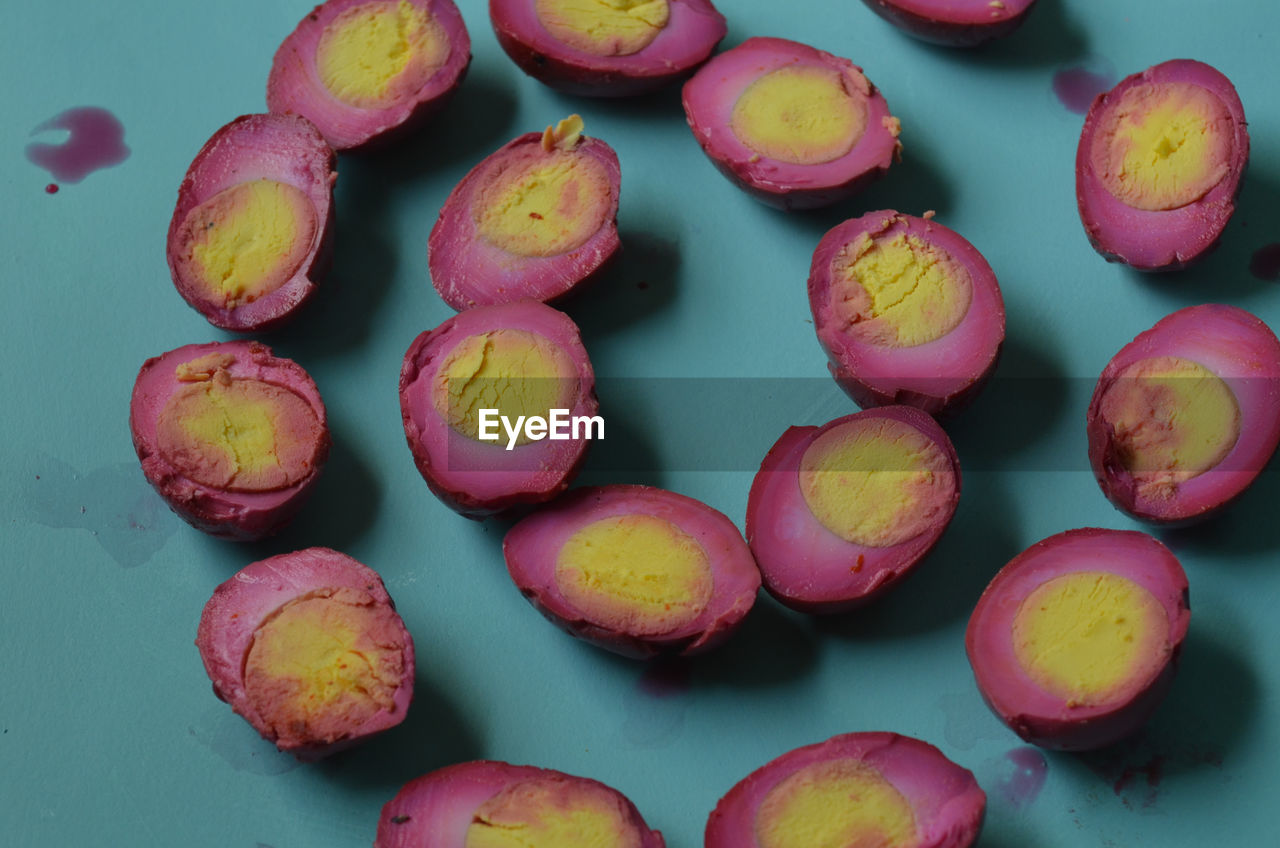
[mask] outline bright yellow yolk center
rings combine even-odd
[[[839,252],[833,263],[833,278],[844,283],[836,289],[838,313],[856,336],[872,344],[891,347],[911,347],[934,341],[955,329],[967,313],[972,299],[972,282],[968,272],[943,251],[915,236],[902,233],[878,241],[865,232]]]
[[[331,741],[347,734],[382,710],[392,710],[403,671],[403,648],[394,612],[361,591],[342,589],[291,601],[278,610],[256,630],[245,661],[245,684],[248,697],[265,721],[279,736]]]
[[[599,791],[561,780],[534,778],[508,787],[481,805],[476,811],[466,832],[463,848],[640,848],[639,836],[616,800]]]
[[[667,25],[670,15],[668,0],[536,0],[535,9],[538,19],[551,35],[560,41],[582,51],[601,56],[621,56],[634,54],[648,46]]]
[[[351,8],[337,16],[325,29],[316,47],[316,65],[321,82],[334,97],[346,104],[360,108],[384,108],[419,90],[447,61],[451,48],[447,35],[426,10],[406,0],[395,2],[370,2]]]
[[[761,848],[911,848],[917,844],[914,811],[905,797],[875,768],[858,760],[843,759],[811,764],[789,776],[772,788],[761,803],[755,822],[756,840]]]
[[[1156,357],[1138,361],[1123,371],[1103,397],[1100,410],[1104,421],[1112,427],[1114,440],[1121,461],[1136,478],[1140,492],[1149,497],[1172,497],[1180,484],[1217,466],[1230,452],[1240,436],[1240,412],[1234,393],[1224,381],[1197,362],[1175,357]]]
[[[231,379],[224,370],[189,381],[170,396],[156,421],[159,452],[188,478],[201,485],[223,490],[249,492],[277,490],[300,481],[311,472],[321,437],[321,426],[309,403],[289,389],[253,379]]]
[[[948,459],[938,445],[910,425],[884,418],[855,420],[826,431],[808,447],[801,458],[799,486],[810,511],[824,527],[846,541],[872,547],[887,547],[908,541],[936,525],[951,503],[957,484]]]
[[[306,257],[312,244],[317,224],[314,207],[308,197],[296,187],[266,179],[258,179],[225,189],[189,212],[182,226],[181,255],[189,263],[208,297],[229,309],[253,301],[277,289],[292,277]]]
[[[665,634],[691,623],[703,612],[712,597],[713,579],[708,556],[697,540],[666,519],[640,514],[601,519],[575,532],[558,552],[554,575],[560,593],[591,622],[617,630],[644,635]]]
[[[736,100],[731,117],[731,129],[741,143],[765,157],[792,164],[811,165],[832,161],[848,153],[862,136],[866,126],[866,93],[849,77],[832,68],[805,65],[781,68],[764,75],[750,84]]]
[[[576,372],[569,357],[560,347],[544,337],[523,330],[507,329],[474,335],[466,338],[451,350],[436,373],[434,399],[436,408],[454,430],[478,441],[481,409],[492,409],[515,424],[519,416],[538,416],[546,418],[552,408],[572,409],[577,392]],[[530,443],[522,429],[517,444]],[[507,437],[499,424],[500,440],[505,444]]]
[[[1088,706],[1107,702],[1127,680],[1141,682],[1162,662],[1169,624],[1163,607],[1149,591],[1131,580],[1106,572],[1078,572],[1054,578],[1036,588],[1021,604],[1014,619],[1012,635],[1016,658],[1028,675],[1045,690],[1068,701],[1070,706]]]
[[[1135,86],[1127,90],[1107,117],[1095,138],[1091,153],[1094,166],[1110,192],[1128,206],[1147,211],[1175,209],[1199,199],[1220,182],[1229,169],[1233,142],[1231,115],[1219,98],[1203,87],[1185,82]]]
[[[488,178],[472,210],[480,237],[512,255],[545,257],[567,253],[581,246],[603,226],[612,192],[604,167],[592,157],[562,149],[544,150],[503,165]]]

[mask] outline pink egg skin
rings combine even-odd
[[[954,47],[973,47],[1008,36],[1020,27],[1035,4],[1035,0],[1003,0],[1001,6],[995,8],[986,0],[970,0],[958,3],[941,0],[863,0],[864,4],[882,18],[909,35],[931,43]]]
[[[1080,217],[1092,247],[1109,262],[1123,263],[1138,270],[1156,272],[1181,270],[1202,258],[1218,245],[1223,232],[1233,214],[1249,158],[1250,140],[1241,100],[1229,79],[1211,66],[1194,60],[1171,60],[1128,77],[1094,100],[1085,119],[1076,156],[1076,193]],[[1234,128],[1231,165],[1225,177],[1202,198],[1170,211],[1151,211],[1132,208],[1111,194],[1101,181],[1093,165],[1091,154],[1093,139],[1108,109],[1131,87],[1153,83],[1191,83],[1207,89],[1216,95],[1231,115]]]
[[[969,848],[980,835],[985,815],[986,796],[971,772],[948,759],[938,748],[915,738],[884,732],[863,732],[838,735],[824,742],[797,748],[765,764],[738,783],[720,800],[707,821],[704,848],[757,848],[755,824],[759,808],[770,790],[792,774],[808,766],[830,760],[850,758],[864,761],[881,772],[910,802],[917,817],[918,839],[912,848]]]
[[[257,342],[231,341],[182,347],[145,361],[135,382],[130,409],[130,426],[133,442],[147,480],[175,513],[195,528],[216,537],[237,541],[257,541],[278,531],[291,520],[313,491],[331,447],[325,409],[316,385],[309,375],[292,360],[275,357],[269,348]],[[211,490],[187,478],[161,455],[156,436],[157,421],[170,395],[179,384],[173,375],[176,365],[212,354],[231,354],[237,358],[228,370],[232,377],[259,379],[286,387],[304,399],[316,414],[322,430],[322,439],[309,475],[292,486],[272,492],[228,492]]]
[[[647,486],[615,484],[577,489],[520,521],[505,535],[503,548],[510,576],[527,600],[552,623],[571,635],[618,654],[637,659],[648,659],[661,655],[695,656],[724,642],[735,631],[755,603],[761,577],[749,549],[735,525],[725,515],[700,501],[669,491]],[[714,588],[710,604],[694,621],[668,634],[646,635],[619,632],[591,622],[561,594],[554,577],[555,560],[562,546],[573,533],[595,520],[638,512],[669,520],[700,543],[708,555],[714,574]]]
[[[1062,532],[1036,543],[1009,562],[992,580],[975,607],[966,630],[966,650],[981,696],[996,716],[1027,742],[1048,749],[1077,751],[1098,749],[1128,736],[1145,724],[1171,687],[1190,619],[1189,592],[1186,576],[1177,558],[1161,543],[1144,532],[1083,528]],[[1063,699],[1041,690],[1022,670],[1014,654],[1011,636],[1013,619],[1023,599],[1046,580],[1078,570],[1105,570],[1127,578],[1146,588],[1164,607],[1169,619],[1166,660],[1150,680],[1136,682],[1124,700],[1091,707],[1068,707]]]
[[[546,439],[505,451],[505,442],[481,443],[452,430],[433,405],[429,386],[440,364],[454,346],[472,335],[502,329],[524,330],[557,342],[577,367],[578,394],[570,415],[595,416],[598,412],[594,374],[577,326],[567,315],[536,301],[527,300],[463,311],[416,338],[405,355],[399,385],[401,409],[406,438],[417,467],[431,491],[448,507],[475,521],[506,513],[516,508],[545,502],[565,491],[585,460],[589,439],[558,441]],[[461,457],[467,465],[499,464],[496,470],[449,469],[449,456]]]
[[[632,802],[619,792],[598,781],[538,767],[510,765],[504,762],[479,760],[452,765],[424,775],[405,784],[393,798],[385,804],[380,815],[374,848],[463,848],[467,832],[477,808],[512,784],[538,778],[554,780],[596,794],[607,794],[619,804],[624,816],[640,839],[640,848],[666,848],[662,833],[650,829]]]
[[[612,197],[601,227],[580,246],[566,253],[545,257],[519,257],[490,244],[478,234],[470,203],[482,187],[482,177],[495,162],[520,148],[542,144],[543,133],[529,133],[512,140],[472,169],[447,197],[428,240],[428,266],[434,289],[455,311],[528,299],[554,303],[596,280],[622,249],[616,225],[622,174],[616,152],[603,140],[586,137],[575,150],[600,162],[608,176]]]
[[[283,42],[275,54],[267,83],[266,100],[270,112],[302,114],[315,124],[331,146],[338,151],[370,150],[390,144],[410,134],[443,108],[464,78],[471,60],[470,39],[462,17],[452,0],[408,0],[426,11],[440,24],[451,44],[450,54],[445,63],[410,100],[384,109],[366,109],[342,103],[327,91],[315,70],[315,52],[324,29],[331,21],[347,9],[363,5],[370,0],[329,0],[312,10]]]
[[[330,743],[316,742],[289,746],[278,741],[251,702],[244,683],[244,665],[256,631],[267,617],[286,603],[321,589],[353,589],[367,593],[378,603],[396,609],[378,573],[354,559],[329,548],[315,547],[271,557],[251,564],[217,587],[203,610],[195,641],[216,696],[252,725],[266,739],[303,762],[312,762],[353,746],[402,723],[413,699],[415,658],[413,639],[400,620],[400,633],[403,644],[403,671],[400,685],[393,696],[394,709],[381,711],[346,737]]]
[[[1184,526],[1215,515],[1239,498],[1262,472],[1280,444],[1280,341],[1262,320],[1240,308],[1222,304],[1206,304],[1176,310],[1139,335],[1112,358],[1098,379],[1086,416],[1090,464],[1103,492],[1118,509],[1138,519],[1162,526]],[[1224,380],[1234,393],[1241,412],[1241,431],[1235,446],[1218,466],[1180,485],[1174,497],[1163,501],[1140,494],[1135,479],[1118,456],[1112,427],[1102,418],[1102,398],[1124,370],[1139,360],[1158,356],[1179,356],[1199,363]]]
[[[176,291],[214,326],[236,332],[269,331],[293,319],[298,310],[312,295],[332,264],[334,218],[333,189],[336,179],[336,156],[314,125],[300,116],[268,114],[242,115],[218,130],[196,154],[181,184],[167,239],[167,260]],[[232,308],[212,302],[189,270],[178,249],[181,230],[191,210],[223,190],[261,177],[294,186],[308,196],[314,209],[316,228],[307,255],[289,280],[265,296]]]
[[[669,0],[670,21],[664,30],[646,47],[632,55],[603,57],[583,51],[555,39],[542,25],[535,14],[533,0],[489,0],[490,19],[499,43],[508,56],[528,75],[554,89],[571,95],[601,97],[627,97],[650,93],[677,83],[706,61],[727,32],[727,22],[709,0]]]
[[[900,156],[901,144],[886,124],[895,121],[883,96],[868,79],[867,131],[848,153],[834,161],[815,165],[797,165],[764,158],[738,140],[730,126],[729,117],[740,93],[761,74],[792,64],[821,65],[865,79],[861,69],[850,61],[800,43],[772,37],[754,37],[706,62],[683,87],[682,100],[689,126],[706,155],[729,180],[756,199],[782,210],[796,210],[823,207],[850,197],[881,177]]]
[[[842,389],[862,408],[899,404],[913,406],[934,416],[952,415],[968,406],[997,368],[1005,333],[1005,309],[996,276],[982,254],[963,237],[935,221],[889,210],[872,212],[840,224],[824,235],[814,252],[808,283],[809,298],[817,337],[829,360],[829,370]],[[884,348],[859,339],[847,332],[832,303],[838,292],[833,291],[831,265],[843,247],[864,231],[872,235],[906,233],[939,246],[970,273],[974,295],[968,311],[957,327],[939,339],[911,348]]]
[[[945,532],[960,498],[961,482],[959,459],[948,436],[931,417],[912,406],[885,406],[838,418],[820,427],[789,427],[765,456],[751,486],[747,505],[746,536],[758,564],[766,591],[781,603],[800,612],[815,614],[843,613],[865,605],[898,584],[927,556]],[[811,512],[800,491],[798,473],[803,452],[822,434],[846,422],[879,416],[910,425],[936,443],[950,460],[956,484],[946,520],[929,531],[893,547],[873,548],[845,541],[823,526]]]

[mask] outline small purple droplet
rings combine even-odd
[[[653,660],[643,673],[636,686],[640,692],[654,698],[664,698],[686,694],[691,688],[692,669],[688,661],[680,658]]]
[[[61,144],[34,142],[26,146],[26,156],[33,163],[47,170],[57,180],[63,183],[78,183],[94,171],[119,164],[129,156],[130,150],[124,143],[124,126],[112,113],[99,107],[80,107],[65,111],[34,128],[32,134],[60,130],[70,132],[69,137]]]
[[[58,193],[60,187],[55,183],[48,183],[45,188],[45,192],[50,195]]]
[[[1054,93],[1062,104],[1070,111],[1077,114],[1086,114],[1095,96],[1110,89],[1115,84],[1115,74],[1110,63],[1102,59],[1092,59],[1079,64],[1064,67],[1055,73],[1052,85]]]
[[[1257,279],[1269,281],[1280,280],[1280,243],[1271,243],[1260,248],[1252,254],[1249,269],[1251,273]]]

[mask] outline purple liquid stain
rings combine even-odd
[[[653,749],[669,747],[678,740],[683,730],[689,699],[685,697],[691,690],[691,666],[686,659],[669,659],[650,662],[636,684],[633,692],[626,697],[623,706],[623,720],[620,732],[627,745],[634,748]]]
[[[1027,746],[1011,750],[1006,753],[1005,760],[1013,766],[1013,770],[997,782],[996,788],[1000,795],[1014,807],[1020,809],[1027,807],[1036,800],[1046,781],[1048,768],[1047,762],[1042,752],[1036,748]]]
[[[1061,103],[1070,111],[1076,114],[1086,114],[1095,96],[1110,89],[1115,83],[1115,73],[1109,61],[1094,58],[1082,63],[1065,67],[1055,73],[1052,84],[1053,91]]]
[[[1270,281],[1280,280],[1280,243],[1271,243],[1260,248],[1252,254],[1249,269],[1251,274],[1259,280]]]
[[[55,183],[50,183],[46,185],[45,190],[46,194],[50,194],[50,195],[58,193],[60,187]]]
[[[1141,794],[1141,806],[1145,809],[1154,806],[1158,798],[1158,791],[1163,775],[1165,757],[1156,754],[1143,764],[1126,766],[1114,780],[1112,788],[1116,796],[1121,798],[1127,807],[1133,805],[1130,798],[1131,794]],[[1145,778],[1145,788],[1143,788],[1139,778]]]
[[[130,150],[124,143],[124,126],[112,113],[100,107],[79,107],[65,111],[34,128],[32,134],[62,130],[69,132],[69,137],[60,144],[36,142],[27,145],[25,152],[29,161],[46,170],[60,183],[78,183],[94,171],[120,164],[129,156]],[[48,193],[54,193],[58,188],[45,187]]]
[[[660,659],[649,663],[637,684],[638,691],[650,697],[660,699],[686,694],[691,690],[692,668],[688,660],[679,658],[674,659]]]

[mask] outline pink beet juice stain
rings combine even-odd
[[[1001,780],[997,785],[998,791],[1009,803],[1018,808],[1024,808],[1032,803],[1038,796],[1047,778],[1047,762],[1042,752],[1033,747],[1023,747],[1008,751],[1004,757],[1013,767],[1013,771]]]
[[[64,111],[34,128],[32,134],[65,130],[70,136],[60,144],[36,142],[26,145],[25,154],[31,162],[48,171],[60,183],[78,183],[94,171],[120,164],[130,155],[130,149],[124,144],[124,125],[108,110],[98,107],[79,107]],[[52,184],[44,189],[51,194],[57,191],[56,185]]]
[[[1255,251],[1252,256],[1249,267],[1250,273],[1259,280],[1273,281],[1280,280],[1280,243],[1271,243]]]
[[[680,658],[652,660],[638,681],[637,689],[643,694],[652,698],[662,699],[687,694],[691,688],[692,680],[692,668],[687,660]]]
[[[1077,114],[1086,114],[1095,96],[1110,89],[1114,85],[1115,75],[1108,61],[1093,58],[1083,63],[1066,67],[1054,74],[1052,85],[1053,91],[1061,103],[1070,111]]]

